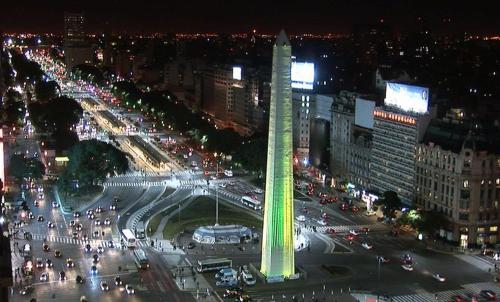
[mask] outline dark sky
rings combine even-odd
[[[342,0],[293,0],[287,1],[277,0],[218,0],[214,1],[182,0],[173,1],[123,0],[100,1],[92,0],[69,0],[65,1],[55,0],[7,0],[0,3],[0,31],[8,32],[17,31],[40,32],[62,32],[64,11],[84,11],[87,19],[87,30],[91,32],[102,31],[105,22],[110,22],[114,31],[124,30],[134,32],[144,31],[149,32],[246,32],[255,27],[260,32],[277,32],[281,27],[292,33],[315,32],[321,33],[350,31],[354,24],[367,24],[377,22],[380,18],[397,29],[403,29],[412,26],[416,17],[421,16],[434,30],[479,31],[494,33],[500,33],[500,0],[471,0],[467,1],[457,0]],[[452,22],[445,29],[440,21],[444,17],[452,17]]]

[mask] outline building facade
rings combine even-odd
[[[65,62],[67,70],[70,71],[74,66],[82,64],[92,64],[94,54],[91,46],[86,39],[84,28],[85,20],[83,13],[65,13],[64,18],[64,50]]]
[[[493,245],[499,243],[500,211],[500,157],[498,137],[488,136],[487,132],[499,134],[498,126],[494,131],[487,131],[467,122],[454,120],[448,118],[432,121],[421,144],[417,148],[416,173],[416,203],[424,209],[439,212],[448,218],[449,224],[447,228],[440,230],[440,236],[463,247],[483,247],[488,244]]]

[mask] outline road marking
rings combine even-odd
[[[156,281],[157,284],[160,289],[161,292],[165,293],[166,292],[165,288],[161,285],[160,281]]]

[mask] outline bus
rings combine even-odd
[[[139,221],[136,226],[135,229],[135,235],[137,239],[145,239],[145,226],[143,221]]]
[[[130,248],[135,248],[136,244],[136,239],[134,235],[130,229],[124,229],[122,230],[123,236],[123,240],[124,240],[127,247]]]
[[[149,267],[149,261],[144,251],[140,249],[136,250],[134,250],[134,256],[136,264],[139,269],[148,269]]]
[[[241,203],[244,205],[257,211],[260,211],[262,208],[261,202],[252,198],[248,196],[243,196],[241,199]]]
[[[232,267],[232,262],[230,259],[224,258],[218,258],[216,259],[212,259],[198,260],[198,262],[197,271],[201,273],[204,272],[214,271],[218,271],[225,268],[229,268]]]

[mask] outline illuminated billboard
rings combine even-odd
[[[291,72],[292,88],[301,89],[312,90],[313,88],[314,77],[315,77],[314,63],[300,62],[292,62],[291,68]]]
[[[428,109],[429,90],[428,88],[409,85],[388,82],[386,88],[386,97],[384,101],[385,105],[396,107],[403,110],[408,112],[423,113],[427,113]]]
[[[237,80],[241,80],[242,78],[242,68],[240,67],[233,67],[233,79]]]

